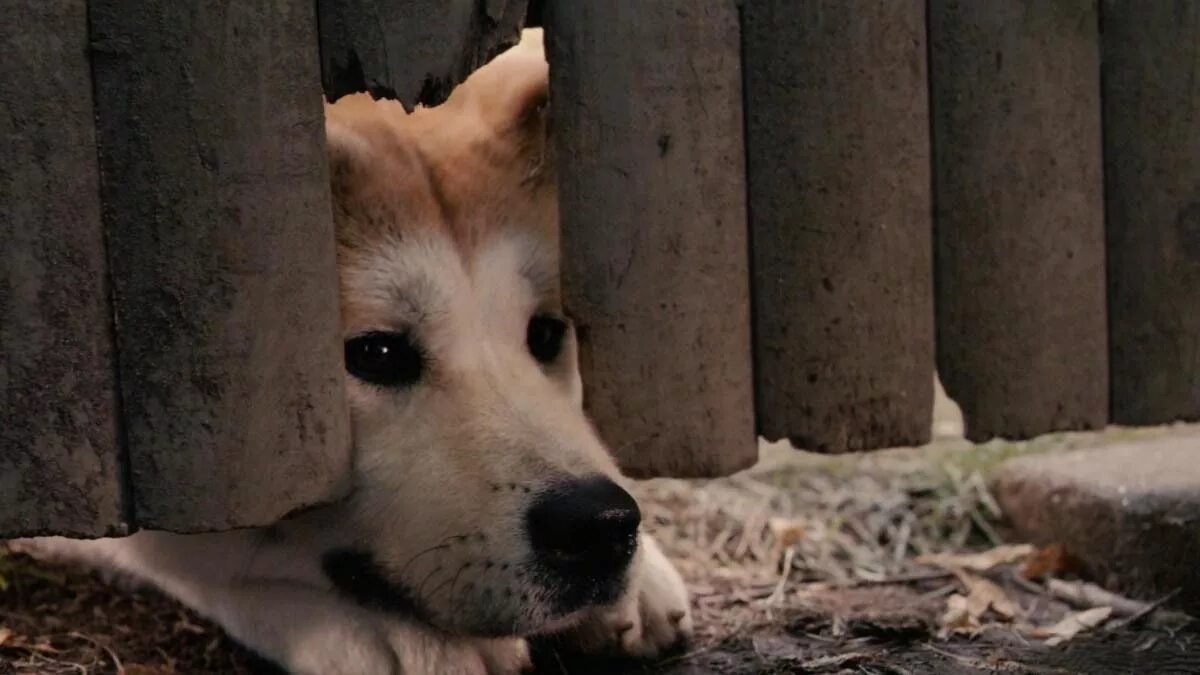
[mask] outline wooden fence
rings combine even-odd
[[[1026,438],[1053,431],[1200,419],[1200,80],[1200,3],[1061,0],[1041,2],[774,0],[551,2],[533,9],[546,26],[560,170],[565,302],[579,329],[587,408],[632,475],[714,476],[751,464],[758,434],[828,453],[927,442],[935,368],[962,409],[970,439]],[[515,40],[528,14],[525,0],[343,0],[192,3],[167,0],[12,0],[0,24],[0,384],[0,534],[116,535],[139,527],[194,531],[260,524],[345,493],[349,478],[349,430],[342,389],[336,275],[320,99],[363,90],[413,103],[438,104],[469,73]]]

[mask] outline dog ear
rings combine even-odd
[[[495,131],[502,134],[519,133],[530,139],[544,136],[548,131],[549,71],[544,52],[542,29],[524,29],[520,42],[502,53],[471,75],[455,94],[467,99],[461,104],[473,106],[484,121]]]
[[[342,97],[336,104],[325,103],[325,134],[331,177],[336,181],[339,176],[349,176],[371,162],[375,151],[358,127],[363,123],[380,119],[379,105],[390,105],[400,114],[404,114],[403,107],[391,102],[376,102],[369,94],[359,93]]]
[[[326,119],[326,143],[331,176],[352,173],[356,168],[368,163],[371,151],[370,146],[361,135],[343,122]]]
[[[354,187],[372,160],[372,149],[364,137],[349,124],[326,116],[326,142],[328,158],[330,189],[335,206],[343,202],[354,193]]]

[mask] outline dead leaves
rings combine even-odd
[[[1002,587],[981,575],[1001,565],[1015,564],[1033,553],[1033,547],[1026,545],[1003,545],[983,552],[968,554],[937,553],[918,557],[917,562],[942,569],[953,574],[964,592],[954,593],[947,598],[945,610],[939,620],[939,637],[945,638],[954,635],[973,635],[978,633],[988,620],[1013,621],[1020,612],[1020,607],[1010,599]]]
[[[134,664],[129,664],[124,667],[124,675],[176,675],[176,671],[172,668],[152,665]]]
[[[1038,549],[1029,556],[1024,565],[1021,572],[1025,579],[1033,581],[1038,581],[1051,577],[1059,577],[1082,574],[1083,568],[1083,563],[1066,549],[1064,545],[1056,543]]]
[[[946,609],[939,619],[939,625],[938,638],[945,639],[955,634],[970,635],[978,634],[982,627],[979,614],[972,614],[967,597],[956,593],[947,598]]]
[[[767,520],[768,528],[777,546],[783,549],[791,547],[797,543],[805,536],[806,530],[805,526],[800,520],[778,517],[772,517]]]
[[[953,574],[965,592],[952,594],[947,599],[946,608],[939,621],[939,636],[943,638],[957,634],[974,635],[982,629],[987,619],[996,619],[1008,623],[1017,617],[1020,607],[1010,599],[1004,589],[981,574],[999,566],[1017,563],[1033,553],[1033,547],[1026,545],[1003,545],[983,552],[967,554],[938,553],[918,557],[917,562],[945,570]]]
[[[1047,591],[1055,597],[1074,606],[1083,608],[1110,607],[1117,614],[1121,616],[1132,616],[1140,614],[1148,609],[1149,604],[1124,597],[1106,590],[1094,584],[1080,581],[1070,582],[1052,578],[1046,581]]]
[[[957,576],[969,592],[967,596],[967,607],[976,616],[981,616],[990,610],[1006,620],[1011,620],[1015,618],[1020,610],[1019,606],[1013,602],[999,585],[983,577],[961,572]]]
[[[954,554],[944,553],[932,554],[916,557],[916,563],[942,568],[949,571],[966,570],[977,572],[985,572],[1001,565],[1012,564],[1023,560],[1034,552],[1034,547],[1026,544],[1020,545],[1002,545],[983,552],[968,554]]]
[[[1014,603],[1000,586],[985,578],[968,572],[958,571],[956,576],[968,594],[955,593],[948,597],[945,611],[940,619],[939,636],[944,638],[954,634],[974,635],[980,631],[991,613],[1001,621],[1012,621],[1020,611],[1019,606]]]
[[[1069,614],[1057,623],[1049,627],[1035,627],[1027,632],[1034,637],[1045,638],[1045,645],[1050,646],[1057,646],[1083,633],[1099,627],[1107,621],[1114,611],[1111,607],[1097,607]]]
[[[953,573],[964,591],[947,597],[945,610],[939,620],[939,637],[945,638],[954,635],[975,635],[991,622],[1009,623],[1028,636],[1044,639],[1047,646],[1057,646],[1104,624],[1114,613],[1114,607],[1123,611],[1140,604],[1084,582],[1067,582],[1047,577],[1066,570],[1070,559],[1060,545],[1037,550],[1027,545],[1004,545],[983,552],[970,554],[937,554],[922,556],[918,561]],[[1025,623],[1025,613],[1020,605],[1012,600],[1004,588],[983,575],[1001,567],[1021,565],[1021,574],[1026,578],[1047,578],[1047,593],[1086,609],[1071,612],[1052,625],[1037,626]]]

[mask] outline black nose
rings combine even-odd
[[[613,574],[623,571],[636,550],[638,529],[641,518],[640,510],[631,495],[608,478],[598,476],[578,479],[559,485],[539,495],[527,512],[529,536],[534,550],[545,562],[573,573],[590,574]]]

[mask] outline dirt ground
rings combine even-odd
[[[1039,550],[1007,540],[1003,518],[987,490],[987,472],[1007,457],[1169,434],[1200,434],[1196,427],[1058,435],[1026,443],[966,444],[953,405],[941,397],[934,425],[937,440],[928,447],[837,457],[815,456],[780,445],[764,445],[760,464],[738,476],[708,481],[654,480],[637,486],[646,524],[677,563],[693,591],[698,635],[690,648],[655,665],[582,660],[546,641],[534,645],[540,674],[659,673],[664,675],[782,673],[1200,673],[1200,627],[1170,607],[1169,598],[1110,597],[1078,576],[1069,552],[1052,546]],[[82,571],[49,566],[11,555],[0,558],[0,675],[11,673],[277,673],[226,638],[218,629],[152,591],[123,588]],[[1063,588],[1090,591],[1085,599],[1064,595]]]

